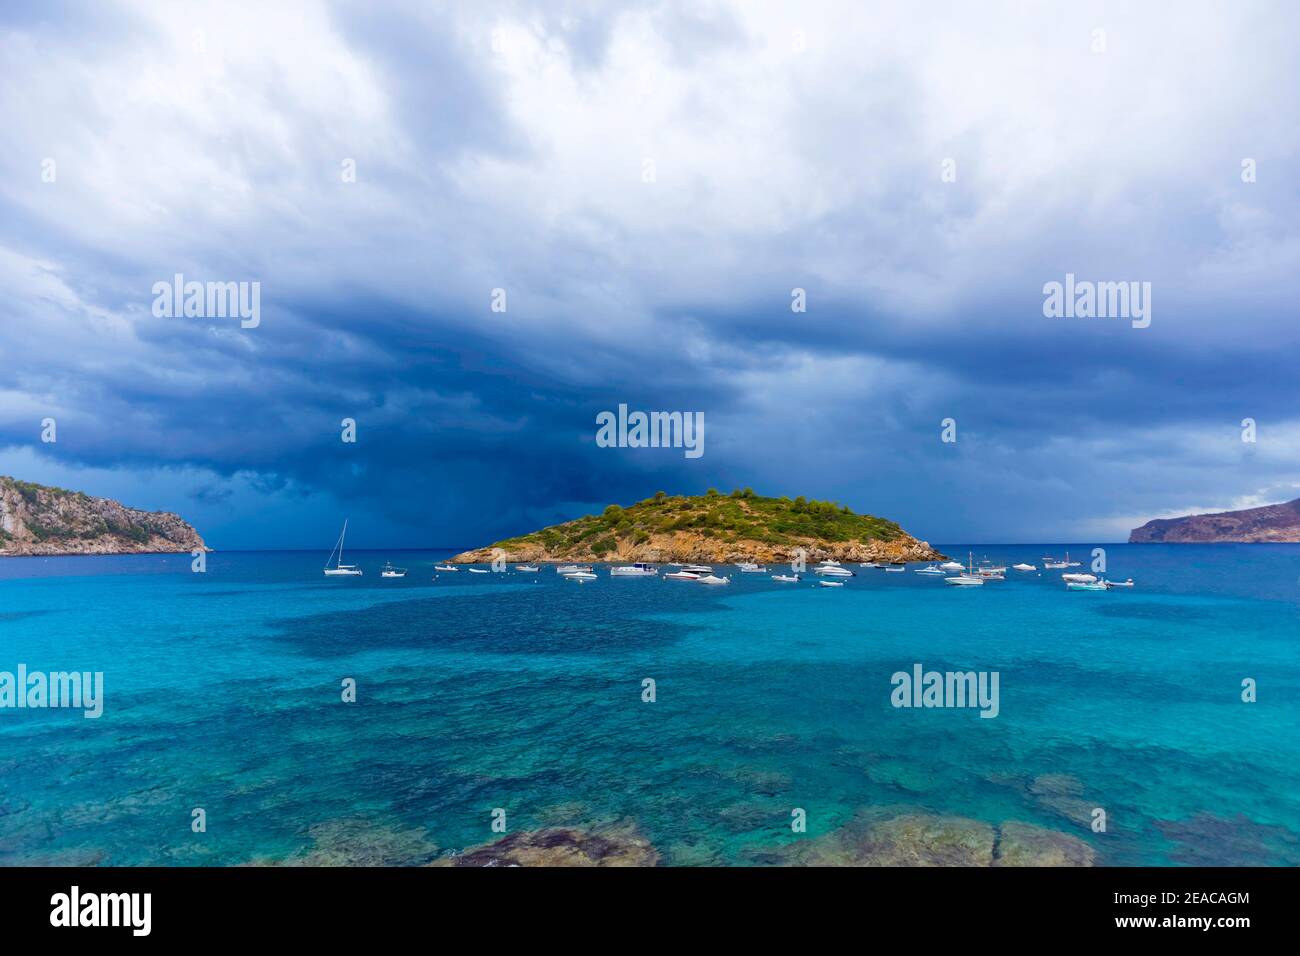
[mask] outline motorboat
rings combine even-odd
[[[822,580],[817,583],[822,587],[843,587],[845,582],[839,581],[834,581]]]
[[[404,578],[407,573],[407,569],[403,568],[397,568],[391,565],[391,562],[387,562],[381,570],[381,578]]]
[[[959,562],[949,561],[939,565],[940,568],[945,571],[961,571],[965,569]]]
[[[929,567],[914,569],[914,573],[933,575],[941,575],[945,573],[940,567],[932,564]]]
[[[597,574],[590,572],[578,571],[574,571],[563,575],[567,580],[573,580],[582,583],[597,580]]]
[[[797,575],[789,575],[776,574],[771,575],[771,579],[778,582],[787,583],[797,583],[802,579]]]
[[[667,573],[662,576],[666,580],[685,580],[694,581],[699,579],[700,575],[698,573],[682,570]]]
[[[1068,582],[1065,587],[1069,590],[1094,591],[1104,591],[1109,589],[1106,584],[1099,582],[1085,583],[1087,582]]]
[[[656,576],[658,573],[658,569],[652,565],[645,563],[636,563],[631,565],[612,567],[610,569],[610,576],[629,577],[643,577]]]
[[[519,572],[530,573],[537,573],[541,570],[538,566],[525,564],[523,565],[516,565],[515,570]]]
[[[713,573],[713,568],[710,566],[706,566],[695,564],[689,564],[682,566],[682,570],[694,573],[698,575],[709,574]]]
[[[1045,557],[1043,560],[1045,569],[1058,569],[1081,566],[1081,562],[1070,560],[1069,553],[1067,550],[1064,560],[1060,560]]]
[[[345,520],[341,534],[324,567],[323,572],[325,576],[361,576],[363,573],[361,569],[354,565],[343,564],[343,551],[347,525],[347,520]],[[330,566],[330,559],[336,560],[334,566]],[[337,559],[334,558],[337,551]]]
[[[1023,572],[1033,571],[1037,570],[1036,566],[1025,563],[1019,563],[1012,566],[1012,569]]]
[[[729,577],[725,576],[720,577],[715,575],[710,574],[698,578],[698,583],[709,585],[727,585],[731,583]]]
[[[576,573],[592,573],[593,568],[589,565],[563,565],[557,567],[557,574],[564,575],[568,575]]]
[[[1134,582],[1132,578],[1130,578],[1122,582],[1116,582],[1107,580],[1103,581],[1107,588],[1130,588],[1134,587]]]
[[[456,566],[443,564],[445,565],[435,565],[435,570],[441,572],[458,572],[462,569]]]
[[[899,573],[907,571],[907,569],[905,564],[892,564],[884,568],[888,572]]]
[[[996,565],[988,559],[984,559],[979,564],[976,569],[979,573],[994,574],[1004,574],[1007,570],[1006,566],[1002,566]]]
[[[751,562],[738,564],[739,571],[743,573],[767,573],[768,570],[766,566],[759,565]]]
[[[820,576],[831,577],[850,577],[855,576],[854,572],[837,564],[821,564],[814,568],[814,573]]]
[[[865,569],[881,569],[886,566],[873,562],[864,562],[859,564],[859,567]]]
[[[469,573],[482,574],[488,574],[492,572],[488,569],[468,568]]]
[[[1063,580],[1067,582],[1084,583],[1093,583],[1098,580],[1095,575],[1082,573],[1065,573],[1061,575]]]

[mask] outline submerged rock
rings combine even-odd
[[[790,844],[770,852],[767,862],[789,865],[838,866],[1092,866],[1096,852],[1083,841],[1070,835],[1015,821],[1005,822],[996,827],[987,823],[963,817],[911,812],[883,818],[877,810],[866,810],[843,827],[807,842]]]
[[[493,842],[472,848],[458,855],[437,861],[434,866],[458,866],[589,867],[597,866],[616,867],[655,866],[660,860],[659,854],[631,823],[598,831],[567,827],[515,832]]]
[[[998,829],[998,838],[993,865],[1002,867],[1019,866],[1058,867],[1078,866],[1085,867],[1094,865],[1096,851],[1085,842],[1071,835],[1015,821],[1001,823]]]
[[[1259,823],[1240,813],[1227,818],[1202,811],[1185,820],[1157,820],[1155,824],[1160,833],[1176,846],[1170,855],[1173,862],[1194,866],[1254,866],[1273,865],[1300,866],[1300,836],[1285,827]]]

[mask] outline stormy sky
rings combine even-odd
[[[647,495],[735,488],[837,500],[936,542],[1115,541],[1148,518],[1287,500],[1300,494],[1300,333],[1296,297],[1300,273],[1300,10],[1288,4],[636,3],[557,2],[192,4],[41,3],[0,7],[0,472],[181,513],[216,547],[330,547],[345,516],[356,547],[473,545]],[[597,447],[595,415],[623,404],[633,409],[705,413],[705,450]],[[1151,283],[1151,319],[1045,317],[1043,285],[1069,275],[1088,281]],[[179,273],[196,282],[260,282],[260,325],[218,317],[158,317],[152,288]],[[341,441],[342,419],[356,420],[356,443]],[[41,441],[45,418],[57,421],[57,442]],[[1242,441],[1244,418],[1256,420],[1256,442]]]

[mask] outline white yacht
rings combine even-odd
[[[747,562],[736,565],[741,573],[767,573],[767,567],[751,562]]]
[[[1067,550],[1064,560],[1059,560],[1052,558],[1045,557],[1043,560],[1043,565],[1045,569],[1058,569],[1081,566],[1081,562],[1070,560],[1069,553]]]
[[[323,572],[326,576],[360,576],[364,573],[357,566],[343,564],[343,552],[347,523],[346,519],[339,539],[326,562]],[[337,558],[333,567],[330,566],[330,559],[334,559],[337,551]]]
[[[664,574],[663,578],[667,580],[685,580],[694,581],[699,579],[700,575],[694,572],[683,570],[676,571]]]
[[[941,575],[945,573],[940,567],[932,564],[932,565],[922,568],[914,569],[915,573],[931,575]]]
[[[826,563],[824,562],[813,569],[815,574],[826,577],[850,577],[855,576],[853,571],[842,567],[837,563]]]
[[[1061,575],[1063,580],[1067,582],[1086,583],[1094,583],[1098,580],[1095,575],[1082,573],[1065,573]]]
[[[949,561],[939,565],[940,568],[945,571],[963,571],[965,567],[958,562],[953,561]]]
[[[656,576],[658,573],[658,569],[652,565],[639,562],[631,565],[611,567],[610,572],[611,577],[617,576],[622,577],[641,577]]]
[[[709,585],[730,585],[730,577],[724,576],[720,577],[715,575],[710,574],[698,578],[698,583]]]
[[[581,584],[590,581],[597,580],[597,574],[586,571],[573,571],[561,576],[568,580],[574,580]]]
[[[524,565],[516,565],[515,570],[519,572],[530,573],[535,573],[539,572],[540,568],[534,565],[522,564]]]
[[[435,570],[441,572],[457,572],[461,570],[459,567],[452,565],[441,564],[443,565],[435,565]]]
[[[571,565],[566,565],[558,566],[556,570],[558,575],[569,575],[579,573],[592,573],[593,568],[589,565]]]
[[[403,568],[397,568],[392,566],[391,562],[387,562],[381,570],[381,578],[404,578],[407,573],[407,569]]]
[[[798,575],[791,575],[776,574],[771,575],[771,579],[778,582],[787,583],[795,583],[801,580]]]
[[[1012,569],[1023,572],[1035,571],[1037,570],[1036,566],[1025,563],[1019,563],[1012,566]]]

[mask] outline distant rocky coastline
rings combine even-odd
[[[851,562],[880,561],[935,561],[946,557],[886,519],[856,513],[837,503],[757,496],[749,488],[724,495],[712,490],[703,496],[669,496],[663,492],[628,507],[610,505],[602,512],[458,554],[451,561],[463,563],[487,563],[498,557],[509,562],[621,562],[788,563],[802,553],[809,563],[827,559]]]
[[[165,512],[149,512],[127,507],[113,500],[0,476],[0,556],[38,556],[152,553],[188,553],[198,550],[209,550],[195,529],[176,514]]]
[[[1300,543],[1300,498],[1291,502],[1235,511],[1185,516],[1171,519],[1155,519],[1132,531],[1129,539],[1130,543],[1207,543],[1230,542],[1253,543]]]

